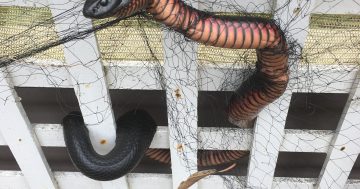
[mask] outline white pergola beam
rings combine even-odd
[[[250,150],[253,137],[253,129],[229,128],[222,128],[198,127],[198,149],[213,150]],[[326,153],[329,149],[330,143],[335,133],[331,131],[311,130],[305,130],[285,129],[285,133],[283,142],[279,151],[296,152]],[[58,147],[65,147],[63,136],[62,126],[58,124],[37,124],[33,126],[37,137],[41,146]],[[164,149],[169,148],[169,132],[167,126],[159,126],[151,145],[151,148],[160,148]],[[0,145],[6,145],[5,141],[0,135]]]
[[[302,152],[321,153],[325,153],[328,151],[331,140],[334,135],[334,132],[325,130],[326,131],[320,130],[305,130],[289,129],[285,129],[285,133],[284,138],[282,144],[280,148],[280,151],[291,152]]]
[[[271,104],[269,105],[260,112],[256,120],[254,130],[254,136],[252,146],[250,152],[250,160],[248,168],[248,175],[246,183],[246,186],[250,188],[266,188],[270,189],[272,186],[278,155],[282,143],[284,138],[285,133],[284,129],[288,110],[290,103],[291,97],[291,93],[285,92],[281,97]]]
[[[25,112],[21,103],[21,99],[17,95],[12,85],[10,79],[6,77],[6,73],[5,69],[1,69],[0,73],[0,132],[2,133],[3,139],[9,147],[17,162],[30,188],[35,189],[43,188],[52,189],[58,188],[57,184],[54,178],[36,137],[29,120]]]
[[[0,2],[0,6],[15,6],[32,7],[44,7],[49,6],[49,1],[47,0],[2,0],[2,2]]]
[[[112,108],[111,100],[105,75],[103,65],[100,59],[100,54],[96,38],[94,32],[86,38],[81,40],[72,41],[64,44],[64,54],[70,76],[79,104],[83,117],[85,123],[89,132],[89,137],[96,152],[100,154],[105,154],[111,151],[115,145],[116,135],[116,124]],[[73,28],[77,24],[83,24],[87,30],[88,29],[92,28],[92,20],[85,18],[82,14],[82,5],[77,2],[70,1],[64,2],[65,1],[59,2],[55,0],[50,0],[51,4],[50,6],[52,14],[54,17],[55,26],[57,33],[61,36],[62,32],[66,32],[68,29]],[[101,182],[102,188],[105,189],[112,189],[119,186],[124,189],[128,189],[128,186],[126,176],[125,176],[113,181]],[[56,17],[67,10],[70,10],[75,7],[74,13],[77,15],[73,15],[63,18]]]
[[[123,176],[125,177],[122,177],[118,179],[111,181],[102,181],[101,183],[102,189],[129,189],[127,178],[127,177]]]
[[[330,0],[332,1],[326,0],[315,0],[315,5],[312,10],[312,13],[329,14],[360,14],[360,0]]]
[[[277,100],[261,111],[257,118],[254,131],[254,139],[250,154],[250,161],[248,169],[248,175],[246,183],[246,186],[252,188],[272,188],[274,175],[278,156],[285,134],[285,123],[291,99],[291,91],[289,90]],[[304,46],[308,31],[310,15],[309,8],[311,9],[314,3],[313,1],[299,1],[275,0],[274,11],[274,19],[279,21],[281,29],[287,34],[290,34],[302,48]],[[291,83],[288,85],[292,86]]]
[[[332,142],[326,158],[320,175],[318,184],[316,188],[323,189],[327,188],[338,189],[342,189],[345,185],[350,173],[353,166],[360,152],[360,102],[359,104],[360,96],[360,72],[358,72],[357,78],[354,82],[352,91],[350,92],[349,97],[342,114]]]
[[[20,62],[9,66],[9,74],[12,78],[15,86],[28,87],[45,87],[68,88],[73,88],[72,82],[68,70],[70,66],[66,65],[66,63],[54,61],[49,61],[31,60],[24,64]],[[108,83],[108,87],[111,89],[133,89],[160,90],[161,86],[155,75],[156,74],[155,70],[159,68],[155,65],[148,62],[137,62],[127,61],[129,62],[113,63],[104,64],[104,65],[108,71],[105,76]],[[153,72],[149,70],[154,70]]]
[[[346,67],[334,65],[307,65],[305,66],[299,66],[297,70],[293,70],[290,75],[291,79],[287,89],[295,92],[333,93],[345,93],[349,92],[352,86],[352,82],[356,75],[358,68],[350,65]],[[72,88],[73,86],[67,70],[67,66],[50,66],[50,62],[45,62],[41,65],[33,63],[37,65],[25,64],[18,64],[9,66],[9,76],[13,79],[14,86],[23,87],[45,87],[68,88]],[[106,78],[110,89],[155,90],[162,90],[159,80],[155,76],[156,72],[149,71],[149,69],[159,69],[148,63],[127,62],[122,64],[113,63],[106,67],[107,71]],[[206,91],[217,91],[221,89],[223,91],[233,91],[237,88],[233,83],[239,82],[238,76],[249,71],[248,68],[236,67],[229,66],[229,64],[218,64],[217,66],[207,65],[202,65],[199,69],[199,90]],[[311,86],[306,84],[311,77]]]
[[[164,65],[164,71],[166,96],[169,130],[170,151],[172,163],[172,171],[173,189],[177,189],[182,181],[186,180],[191,174],[197,172],[197,142],[198,106],[198,73],[196,57],[197,45],[192,42],[186,42],[185,38],[181,34],[170,31],[164,31],[163,38],[165,58]],[[194,184],[190,189],[197,189],[197,184]]]
[[[212,0],[209,0],[205,1],[198,1],[199,9],[202,10],[214,12],[226,12],[243,13],[243,12],[250,13],[271,13],[272,7],[272,1],[266,0],[244,0],[240,1],[234,0],[226,0],[220,1]]]
[[[290,34],[291,37],[294,38],[301,47],[304,47],[305,41],[307,37],[310,23],[310,17],[311,11],[315,4],[315,0],[302,1],[278,0],[275,0],[276,4],[274,10],[276,11],[274,15],[274,19],[280,22],[280,27],[286,34]]]
[[[167,189],[172,189],[172,180],[171,175],[165,174],[134,173],[130,173],[128,176],[129,185],[131,189],[152,189],[156,188]],[[58,182],[61,189],[85,188],[88,189],[101,189],[101,185],[99,183],[84,176],[78,172],[54,172],[55,177]],[[243,182],[247,179],[245,177],[231,176],[209,176],[199,181],[199,189],[207,189],[211,188],[222,189],[228,189],[227,184],[230,182],[234,184],[233,186],[239,188],[244,188]],[[314,184],[316,183],[316,179],[312,178],[293,178],[275,177],[273,189],[287,189],[291,188],[302,189],[312,189]],[[17,171],[0,171],[0,188],[15,188],[28,189],[23,175]],[[346,184],[346,189],[356,189],[360,187],[360,180],[349,180]]]
[[[100,60],[100,54],[95,36],[94,34],[90,34],[87,38],[73,41],[64,44],[64,54],[66,63],[69,67],[68,70],[80,107],[85,123],[89,131],[90,139],[95,150],[100,154],[106,154],[114,147],[116,136],[116,125],[112,109],[110,97],[102,63]],[[51,0],[50,5],[51,11],[54,18],[55,28],[60,37],[70,29],[76,29],[78,24],[84,26],[78,31],[92,28],[92,20],[85,18],[82,14],[82,5],[69,0],[60,2],[55,0]],[[72,10],[72,12],[65,15],[61,13],[68,10]]]

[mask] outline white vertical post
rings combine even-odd
[[[327,189],[340,189],[344,188],[352,168],[360,152],[360,83],[360,72],[359,70],[357,76],[353,84],[353,86],[350,92],[349,97],[341,116],[335,135],[333,139],[323,166],[322,170],[320,174],[319,181],[316,188]]]
[[[94,34],[90,34],[86,39],[72,41],[64,44],[64,53],[66,62],[69,67],[69,71],[75,91],[85,123],[89,131],[90,139],[95,150],[100,154],[106,154],[114,147],[116,136],[116,127],[109,94],[102,63],[101,62],[97,42]],[[92,28],[92,23],[90,19],[85,18],[82,14],[82,9],[83,5],[70,0],[63,1],[51,0],[50,6],[53,17],[54,15],[55,28],[60,37],[69,31],[74,32]],[[64,15],[64,11],[68,11]]]
[[[274,175],[279,151],[284,137],[285,132],[284,131],[286,119],[291,99],[291,93],[288,89],[280,98],[260,112],[255,124],[253,145],[251,149],[251,155],[248,170],[247,187],[252,188],[272,188]],[[277,0],[274,9],[274,19],[280,22],[281,29],[295,39],[301,47],[303,47],[308,33],[309,22],[310,18],[310,13],[309,11],[314,4],[314,1],[299,1]],[[296,62],[297,65],[300,62]]]
[[[179,33],[165,31],[164,37],[165,65],[164,63],[167,105],[169,131],[170,149],[172,165],[172,173],[173,189],[177,189],[182,181],[186,180],[191,174],[197,172],[197,129],[198,119],[197,114],[198,86],[197,82],[198,74],[197,67],[197,45],[192,42],[186,42],[184,37]],[[197,184],[195,184],[190,188],[194,189],[197,188]]]
[[[277,161],[279,151],[285,134],[284,129],[288,110],[291,98],[291,92],[286,92],[281,97],[261,111],[258,116],[255,125],[253,142],[250,154],[250,161],[248,169],[247,187],[252,188],[266,188],[270,189],[272,187],[273,179]]]
[[[73,41],[64,44],[64,53],[66,62],[69,66],[69,71],[84,120],[85,123],[89,131],[89,135],[93,146],[97,153],[101,154],[105,154],[112,150],[115,144],[116,136],[116,123],[114,117],[106,78],[101,60],[97,42],[95,35],[92,33],[85,39]],[[52,14],[54,17],[55,27],[59,35],[72,29],[83,30],[92,28],[92,20],[85,18],[82,14],[83,4],[69,0],[59,2],[55,0],[51,0],[50,6]],[[102,186],[104,189],[113,188],[115,184],[120,182],[122,187],[128,189],[126,177],[125,176],[114,181],[104,182],[103,181]],[[64,16],[63,14],[61,19],[57,16],[68,10],[72,10]]]
[[[33,129],[20,101],[21,101],[14,90],[10,80],[7,80],[6,76],[5,69],[1,69],[0,72],[0,131],[4,139],[8,145],[24,175],[29,186],[33,189],[45,188],[48,189],[54,189],[58,188],[57,184],[55,180],[48,164],[42,151]]]
[[[283,0],[277,0],[274,9],[274,19],[280,23],[280,26],[283,31],[297,41],[300,46],[303,47],[308,34],[309,24],[311,11],[315,4],[315,0],[303,0],[299,1]]]

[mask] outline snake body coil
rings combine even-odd
[[[79,112],[72,112],[63,119],[63,127],[66,146],[71,159],[77,168],[85,175],[93,179],[105,181],[108,180],[112,180],[120,177],[131,171],[140,161],[142,159],[145,152],[149,147],[156,130],[156,124],[149,114],[141,110],[135,110],[127,113],[117,120],[117,135],[115,147],[112,151],[105,155],[100,155],[95,152],[91,145],[87,130],[84,124],[83,118]]]
[[[198,154],[198,163],[197,161],[198,166],[202,167],[215,166],[227,163],[233,162],[249,154],[247,151],[240,151],[220,150],[217,150],[213,151],[200,151]],[[145,155],[151,159],[155,160],[162,163],[169,164],[171,163],[171,159],[169,150],[161,149],[149,149],[146,153]]]
[[[287,87],[288,79],[288,47],[283,33],[273,20],[250,17],[237,17],[217,16],[192,8],[180,0],[86,0],[83,11],[85,16],[91,18],[103,18],[112,16],[127,17],[141,10],[145,10],[152,15],[154,19],[198,42],[217,47],[239,49],[256,49],[257,59],[256,70],[235,92],[230,101],[228,108],[229,120],[234,123],[254,119],[262,109],[282,95]],[[113,151],[102,157],[93,151],[88,138],[82,141],[86,133],[85,127],[75,127],[76,124],[83,125],[82,121],[79,117],[69,116],[64,119],[64,133],[69,153],[74,163],[85,175],[98,180],[107,180],[119,177],[125,174],[133,168],[144,154],[153,159],[166,163],[170,163],[170,155],[168,151],[157,149],[151,149],[146,152],[154,133],[155,124],[149,115],[143,112],[139,115],[125,115],[118,123],[118,133],[116,145]],[[247,155],[247,152],[216,151],[200,153],[198,159],[199,165],[204,166],[220,164],[235,160]]]

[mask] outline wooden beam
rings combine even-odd
[[[333,131],[323,130],[307,130],[289,129],[285,129],[285,132],[284,139],[280,148],[280,151],[289,152],[302,152],[321,153],[325,153],[328,151],[332,137],[334,136],[334,132]]]
[[[274,19],[280,23],[280,26],[283,31],[292,38],[296,40],[298,44],[303,48],[307,37],[310,23],[310,17],[311,11],[315,5],[315,1],[300,1],[280,0],[276,0],[274,11]]]
[[[128,176],[129,185],[131,189],[152,189],[156,188],[167,189],[172,189],[172,180],[171,175],[167,174],[136,173],[130,173]],[[59,184],[61,189],[85,188],[88,189],[101,189],[99,183],[84,176],[78,172],[55,172],[54,175]],[[234,183],[233,187],[242,188],[247,177],[229,176],[220,176],[216,175],[207,177],[199,181],[199,189],[207,189],[211,188],[222,189],[228,189],[228,182]],[[287,189],[291,188],[302,189],[311,189],[316,182],[317,179],[313,178],[302,178],[280,177],[275,177],[274,182],[274,189]],[[15,188],[28,189],[23,175],[18,171],[0,171],[0,188]],[[345,188],[352,189],[356,189],[360,187],[360,180],[348,180]]]
[[[43,153],[37,139],[29,120],[25,112],[21,103],[21,99],[18,97],[14,89],[6,75],[7,72],[3,67],[0,71],[0,132],[2,133],[3,139],[9,147],[17,162],[30,188],[35,189],[43,188],[54,189],[58,188],[58,187]]]
[[[111,104],[111,101],[104,71],[102,63],[100,59],[100,53],[98,47],[97,41],[94,34],[92,34],[85,39],[71,42],[64,44],[64,53],[67,64],[70,65],[69,70],[71,80],[74,86],[75,91],[85,123],[89,131],[89,135],[93,146],[97,153],[102,154],[106,154],[114,147],[116,138],[116,125]],[[59,35],[68,29],[75,27],[73,24],[85,24],[87,30],[92,27],[92,21],[84,17],[81,13],[82,7],[71,1],[60,3],[54,0],[51,0],[52,4],[50,6],[52,13],[54,17],[55,27]],[[128,189],[128,186],[126,176],[113,181],[101,182],[102,188],[105,189],[112,189],[120,186],[124,189]],[[62,15],[64,10],[70,10],[75,7],[74,13],[78,15],[71,15],[63,20],[58,18],[57,15]]]
[[[359,70],[357,77],[354,81],[352,91],[350,92],[348,100],[345,106],[336,130],[336,133],[331,144],[331,146],[328,152],[320,175],[318,184],[316,188],[325,189],[325,188],[340,189],[344,188],[345,185],[354,164],[360,152],[360,102],[359,104],[360,96],[360,72]]]
[[[198,149],[213,150],[250,150],[251,148],[253,136],[253,129],[229,128],[216,128],[216,129],[209,127],[198,127]],[[285,129],[285,133],[283,142],[280,148],[280,151],[293,152],[301,152],[324,153],[328,152],[331,140],[334,135],[334,131]],[[38,139],[41,146],[58,147],[65,147],[65,145],[63,137],[62,126],[58,124],[37,124],[33,126]],[[157,131],[150,147],[153,148],[169,149],[169,131],[167,126],[158,126]],[[4,140],[0,135],[0,145],[7,145]]]
[[[258,116],[255,123],[253,143],[250,152],[250,160],[248,170],[248,175],[246,183],[246,186],[250,188],[272,188],[273,179],[277,161],[278,154],[285,134],[284,128],[288,110],[290,103],[291,97],[291,93],[284,93],[281,97],[261,111]]]
[[[346,93],[350,91],[352,83],[356,75],[358,68],[350,65],[346,67],[337,65],[306,65],[298,66],[296,70],[292,70],[290,77],[291,79],[288,88],[294,92],[335,93]],[[51,66],[51,62],[45,62],[41,66],[33,62],[36,65],[24,64],[16,64],[9,71],[9,76],[13,79],[14,86],[23,87],[46,87],[69,88],[73,87],[71,79],[69,77],[67,66]],[[147,69],[150,64],[144,63],[140,64],[130,62],[123,64],[118,64],[114,63],[109,65],[105,65],[107,70],[106,78],[110,89],[157,90],[162,90],[161,85],[159,80]],[[218,64],[215,66],[203,64],[199,69],[199,90],[204,91],[233,91],[236,89],[234,83],[239,80],[239,75],[243,75],[244,72],[249,72],[248,68],[228,66],[230,64]],[[307,86],[306,83],[311,78],[311,85]]]
[[[31,60],[24,64],[18,63],[12,66],[9,73],[13,80],[15,86],[24,87],[45,87],[68,88],[73,88],[72,80],[69,74],[69,70],[70,65],[62,62],[58,63],[51,61]],[[141,62],[141,63],[130,61],[126,62],[116,62],[104,64],[106,68],[107,72],[105,76],[108,83],[108,87],[111,89],[130,89],[157,90],[161,90],[160,82],[154,77],[155,72],[148,71],[151,69],[161,69],[153,66],[159,66],[146,62]]]
[[[288,110],[290,105],[291,95],[291,91],[287,91],[280,98],[260,112],[257,118],[254,131],[254,136],[253,145],[251,149],[251,153],[246,186],[252,188],[272,188],[275,170],[279,151],[285,135],[285,124]],[[279,21],[281,29],[295,39],[300,46],[303,47],[307,36],[307,29],[309,25],[310,12],[308,12],[308,8],[313,6],[313,2],[309,1],[300,1],[277,0],[274,9],[274,19]],[[299,62],[294,63],[298,64]]]
[[[200,1],[198,2],[199,6],[199,9],[202,10],[214,12],[226,12],[230,13],[232,12],[236,14],[237,13],[271,13],[272,7],[271,1],[267,0],[243,0],[239,1],[233,0],[211,1]]]
[[[101,62],[97,42],[94,34],[90,34],[87,38],[69,42],[64,44],[64,54],[67,66],[69,65],[68,70],[79,104],[85,123],[88,129],[91,142],[96,152],[100,154],[105,154],[114,148],[116,136],[116,124],[114,118],[110,97],[102,63]],[[85,18],[82,14],[82,8],[81,4],[68,0],[64,1],[50,0],[50,7],[55,23],[55,28],[59,36],[62,36],[71,29],[74,32],[87,29],[92,28],[92,20]],[[81,28],[77,27],[80,23]],[[65,15],[64,11],[68,11]]]
[[[197,133],[198,115],[197,111],[198,105],[198,86],[197,82],[198,74],[196,57],[197,45],[192,42],[187,42],[181,34],[170,31],[164,31],[164,35],[163,39],[165,56],[164,68],[167,109],[168,115],[170,148],[172,167],[173,189],[177,189],[182,181],[186,180],[188,176],[197,171]],[[194,184],[191,189],[197,188],[197,184]]]
[[[296,92],[328,93],[345,93],[350,91],[352,82],[356,76],[357,70],[359,69],[357,65],[350,65],[346,67],[337,65],[299,65],[293,64],[292,67],[297,69],[291,70],[290,78],[291,78],[287,89]],[[231,64],[216,64],[216,66],[208,65],[204,64],[199,69],[199,84],[200,82],[199,90],[206,91],[217,91],[221,90],[226,91],[232,91],[236,90],[234,83],[238,82],[239,76],[249,72],[249,69],[239,66],[235,67]],[[311,85],[306,85],[309,79],[311,77]]]
[[[324,0],[315,0],[315,5],[312,10],[312,13],[329,14],[360,14],[360,0],[346,0],[348,1],[340,0],[330,0],[332,1]]]
[[[0,6],[15,6],[32,7],[44,7],[49,6],[49,4],[48,0],[5,0],[1,2],[0,1]]]
[[[127,183],[127,179],[124,175],[124,177],[122,177],[118,179],[111,181],[102,181],[101,183],[102,189],[129,189],[128,182]]]

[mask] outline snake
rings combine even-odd
[[[102,155],[96,153],[88,136],[88,131],[84,123],[83,117],[80,112],[72,112],[63,118],[62,124],[63,126],[64,138],[68,153],[75,167],[82,173],[88,177],[97,180],[104,181],[113,180],[121,177],[132,170],[140,162],[144,155],[144,153],[149,147],[157,128],[156,124],[152,117],[144,110],[137,109],[128,112],[118,118],[116,122],[117,126],[116,131],[117,136],[116,139],[115,146],[108,154]]]
[[[227,110],[229,121],[235,124],[254,119],[262,109],[280,97],[285,91],[289,80],[288,61],[289,56],[288,47],[284,33],[273,19],[267,19],[258,17],[236,16],[222,16],[196,9],[179,0],[86,0],[83,9],[83,15],[88,18],[97,19],[112,17],[128,17],[144,11],[149,14],[151,18],[182,34],[190,40],[210,46],[233,49],[256,49],[257,60],[255,71],[241,85],[233,94],[230,99]],[[123,176],[134,168],[145,154],[152,159],[165,163],[169,163],[171,158],[168,150],[160,149],[148,149],[155,132],[156,125],[150,115],[143,111],[138,112],[134,111],[121,117],[117,124],[117,134],[116,145],[110,153],[103,156],[97,154],[93,151],[80,114],[69,115],[63,120],[65,141],[70,156],[74,164],[82,173],[96,180],[109,180]],[[200,153],[198,159],[199,166],[212,166],[236,160],[247,155],[246,151],[237,151],[219,150],[217,151]],[[79,124],[81,127],[74,126]]]

